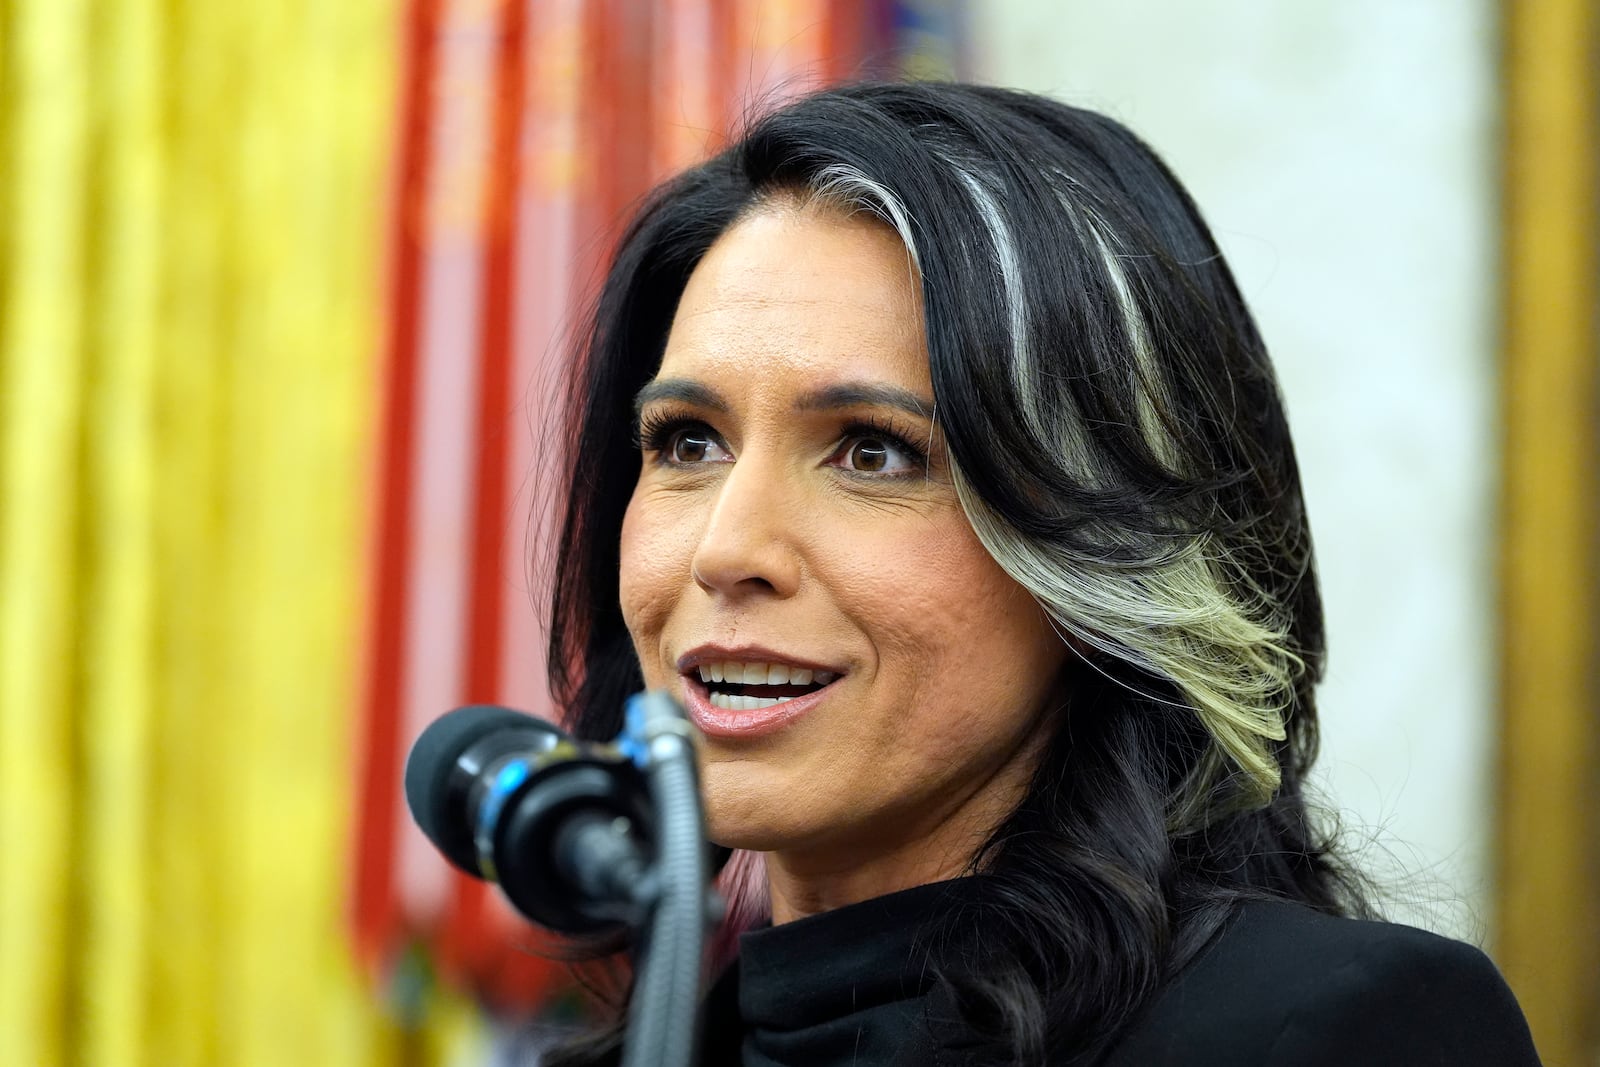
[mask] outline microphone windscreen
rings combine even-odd
[[[471,705],[452,710],[430,724],[420,735],[408,755],[404,775],[405,797],[413,819],[428,837],[453,862],[471,872],[474,866],[470,849],[471,831],[464,808],[465,792],[459,785],[468,784],[480,767],[461,765],[463,756],[479,742],[500,733],[505,743],[494,747],[505,754],[520,748],[533,749],[548,748],[552,737],[562,736],[559,730],[537,718],[495,705]]]

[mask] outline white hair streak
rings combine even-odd
[[[1204,761],[1172,816],[1180,824],[1204,816],[1208,791],[1219,775],[1243,772],[1245,805],[1267,804],[1278,786],[1281,773],[1270,744],[1286,737],[1285,713],[1304,663],[1291,649],[1278,612],[1263,597],[1239,593],[1223,546],[1204,533],[1195,533],[1176,549],[1134,567],[1065,553],[1059,547],[1023,537],[996,514],[952,459],[955,492],[978,537],[1001,568],[1031,593],[1061,630],[1098,652],[1170,681],[1215,741],[1217,755]],[[1024,421],[1040,444],[1055,451],[1056,464],[1087,486],[1102,482],[1079,420],[1056,410],[1038,382],[1027,294],[1016,243],[999,201],[980,176],[951,160],[944,160],[960,176],[989,235],[998,270],[1010,336],[1011,373]],[[1178,473],[1182,451],[1160,418],[1164,400],[1157,343],[1115,245],[1112,228],[1072,192],[1079,184],[1063,173],[1058,184],[1058,201],[1103,268],[1133,356],[1138,427],[1153,456]],[[836,163],[821,170],[808,185],[811,197],[847,212],[866,210],[895,229],[920,275],[921,261],[911,214],[894,191],[851,166]]]

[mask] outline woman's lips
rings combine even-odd
[[[777,732],[818,705],[837,681],[805,694],[788,699],[771,706],[750,710],[733,710],[721,708],[710,703],[708,688],[695,674],[683,675],[685,691],[685,707],[692,722],[705,736],[730,739],[759,737]]]

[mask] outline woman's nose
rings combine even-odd
[[[767,594],[788,597],[797,592],[801,575],[801,562],[795,539],[795,502],[792,489],[772,465],[741,459],[733,464],[716,495],[691,564],[695,581],[705,592],[733,597]]]

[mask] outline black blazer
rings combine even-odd
[[[1490,960],[1476,948],[1406,926],[1332,918],[1293,903],[1255,902],[1242,905],[1223,932],[1168,986],[1105,1061],[1107,1067],[1453,1067],[1527,1067],[1540,1064],[1526,1022],[1508,987]]]
[[[1101,1060],[1100,1067],[1534,1067],[1540,1064],[1522,1013],[1494,965],[1476,948],[1407,926],[1329,917],[1297,903],[1261,901],[1240,904],[1218,935],[1158,995]],[[741,959],[714,984],[704,1006],[701,1067],[998,1067],[993,1057],[976,1050],[942,986],[927,981],[911,990],[899,977],[912,959],[906,901],[927,901],[938,887],[926,887],[803,920],[778,935],[783,948],[774,953],[770,934],[743,977],[758,1012],[781,1017],[755,1038],[741,1010]],[[615,1064],[620,1058],[615,1048],[588,1063]]]

